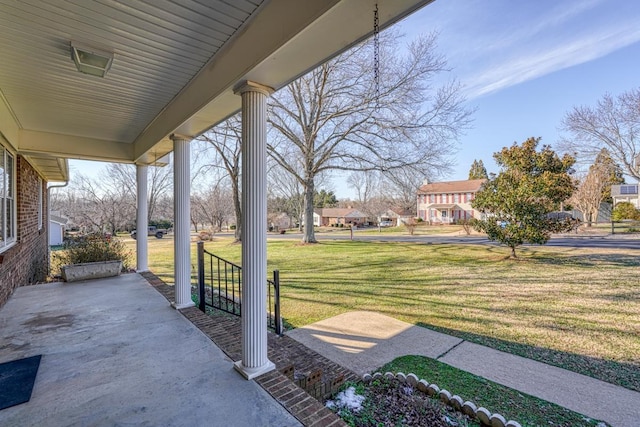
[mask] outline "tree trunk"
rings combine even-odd
[[[236,227],[235,231],[234,236],[236,242],[240,242],[242,239],[241,220],[242,216],[242,212],[240,196],[240,192],[238,186],[238,177],[235,177],[232,181],[233,200],[235,217],[236,221]]]
[[[304,197],[304,225],[303,236],[302,243],[317,243],[315,237],[313,220],[314,206],[314,182],[313,178],[308,178],[306,181]]]
[[[511,246],[510,249],[511,247],[511,253],[510,257],[516,259],[517,257],[515,249],[515,246]]]
[[[594,207],[594,209],[592,213],[591,222],[593,223],[597,223],[599,212],[599,205],[598,207]]]

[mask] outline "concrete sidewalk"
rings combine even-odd
[[[288,332],[289,336],[328,358],[360,375],[367,373],[400,356],[407,355],[424,355],[520,391],[557,404],[592,418],[603,420],[615,427],[640,427],[640,393],[573,372],[461,340],[461,339],[420,327],[377,313],[358,311],[343,314]]]

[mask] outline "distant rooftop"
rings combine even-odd
[[[484,182],[486,182],[486,179],[478,179],[474,180],[450,181],[437,182],[424,184],[418,189],[418,194],[445,193],[477,192],[481,187]]]

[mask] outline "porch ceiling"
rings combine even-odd
[[[254,80],[278,89],[315,66],[372,33],[374,4],[378,3],[381,28],[386,27],[432,0],[239,0],[235,2],[191,0],[144,2],[136,0],[107,1],[55,0],[0,0],[0,132],[17,151],[28,156],[49,180],[67,179],[66,163],[57,160],[71,158],[152,164],[172,150],[172,144],[168,137],[172,132],[194,137],[236,112],[240,106],[240,98],[231,91],[241,80]],[[104,78],[79,73],[71,59],[70,46],[71,41],[113,53],[113,64]]]

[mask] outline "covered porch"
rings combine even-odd
[[[0,12],[1,40],[0,97],[0,146],[11,161],[10,179],[17,175],[19,197],[37,200],[36,185],[27,183],[23,169],[15,170],[14,156],[22,167],[44,182],[69,182],[68,158],[135,164],[137,168],[137,230],[147,229],[147,166],[161,166],[173,161],[175,256],[173,308],[180,309],[191,307],[190,208],[190,140],[242,110],[242,172],[243,283],[242,356],[235,368],[249,380],[276,368],[267,357],[267,332],[264,324],[266,265],[266,107],[269,95],[328,59],[370,36],[375,30],[383,30],[432,0],[329,0],[302,2],[295,0],[257,0],[228,3],[181,0],[146,3],[135,1],[106,2],[71,2],[52,0],[38,2],[4,2]],[[18,212],[15,203],[9,206],[20,237],[5,246],[4,270],[25,270],[8,281],[0,277],[1,302],[16,288],[28,269],[46,270],[47,260],[42,255],[28,267],[21,265],[19,252],[34,253],[28,234],[43,235],[39,228],[27,226],[39,221],[31,211]],[[137,272],[144,272],[154,268],[148,264],[147,238],[141,234],[137,241]],[[47,247],[43,238],[32,244]],[[166,344],[180,347],[180,339]]]
[[[42,356],[30,401],[0,411],[0,425],[29,426],[52,425],[206,425],[240,426],[261,425],[296,426],[301,424],[257,383],[246,381],[234,371],[233,362],[202,332],[179,311],[168,308],[166,299],[139,274],[126,274],[119,277],[68,284],[57,283],[19,288],[0,311],[2,334],[0,341],[0,363],[37,355]]]
[[[429,221],[433,224],[452,224],[461,219],[467,219],[472,217],[471,214],[457,204],[432,204],[427,209]]]

